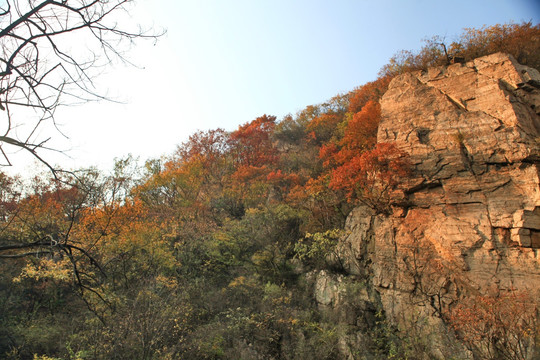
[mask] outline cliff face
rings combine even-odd
[[[448,314],[461,301],[484,295],[496,296],[508,293],[527,294],[529,301],[537,301],[540,297],[540,148],[540,75],[536,70],[519,65],[512,57],[500,53],[476,59],[472,62],[401,75],[394,79],[381,102],[382,120],[379,127],[378,142],[394,143],[409,155],[414,169],[414,176],[403,185],[402,192],[396,195],[396,209],[391,216],[377,215],[368,207],[358,207],[350,215],[346,225],[348,232],[338,245],[339,263],[343,265],[346,275],[331,275],[326,272],[318,273],[315,285],[315,295],[322,308],[339,313],[346,302],[340,284],[348,278],[366,282],[367,289],[361,297],[365,301],[383,309],[387,319],[404,333],[427,342],[426,347],[430,357],[443,358],[471,358],[472,354],[455,337],[448,324]],[[526,357],[534,356],[534,350],[528,349]]]

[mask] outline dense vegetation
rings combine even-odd
[[[411,170],[405,155],[391,145],[375,143],[381,110],[378,102],[395,74],[448,62],[450,55],[469,59],[497,51],[509,52],[521,62],[540,69],[540,26],[524,23],[465,30],[463,35],[445,48],[437,38],[428,41],[418,53],[402,52],[390,60],[375,81],[279,120],[266,114],[229,132],[220,129],[197,132],[165,159],[149,160],[142,169],[130,158],[118,161],[112,175],[93,170],[79,170],[50,179],[49,173],[28,181],[0,174],[0,357],[8,359],[237,359],[241,358],[330,359],[338,358],[338,337],[351,330],[320,314],[310,294],[309,270],[333,267],[334,272],[341,270],[325,260],[337,242],[346,217],[355,204],[364,203],[384,214],[391,206],[389,194]],[[365,332],[369,335],[357,354],[371,354],[374,358],[411,357],[406,341],[385,324],[383,314],[374,309],[377,319]]]

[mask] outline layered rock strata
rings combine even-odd
[[[365,294],[364,299],[381,308],[389,321],[401,330],[430,341],[429,358],[468,358],[472,356],[454,335],[445,318],[455,304],[467,297],[512,292],[527,293],[534,302],[540,297],[540,173],[540,74],[536,70],[520,65],[510,56],[498,53],[463,64],[458,64],[405,74],[394,78],[381,102],[382,120],[379,127],[378,142],[391,142],[409,155],[413,166],[413,178],[404,181],[401,197],[391,216],[376,214],[368,207],[358,207],[349,216],[346,227],[347,234],[339,244],[340,261],[347,276],[366,281],[371,292]],[[325,308],[339,308],[341,290],[339,284],[344,275],[318,274],[315,290],[318,301]]]

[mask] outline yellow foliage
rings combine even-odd
[[[65,258],[59,261],[56,261],[52,259],[41,259],[38,264],[29,263],[22,269],[21,274],[13,279],[13,282],[19,283],[24,279],[28,279],[41,280],[50,279],[67,282],[71,280],[72,272],[72,267],[69,259]]]
[[[34,354],[33,359],[34,360],[60,360],[57,358],[50,357],[46,355],[40,355]]]
[[[170,290],[177,288],[178,284],[178,283],[177,279],[173,277],[169,277],[162,275],[158,275],[155,280],[156,280],[157,284],[161,285],[165,287]]]

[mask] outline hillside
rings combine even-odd
[[[469,359],[533,359],[539,357],[540,211],[540,26],[528,23],[467,30],[458,41],[443,47],[434,39],[418,52],[395,56],[374,81],[282,119],[265,114],[231,132],[220,129],[196,132],[172,154],[139,165],[130,157],[118,161],[110,175],[94,169],[77,169],[24,180],[0,174],[0,358],[13,359]]]

